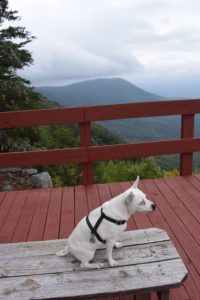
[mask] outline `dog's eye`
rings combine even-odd
[[[145,201],[143,200],[138,204],[143,205],[145,205]]]

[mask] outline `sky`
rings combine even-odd
[[[166,97],[200,98],[200,0],[194,0],[58,0],[9,0],[9,7],[13,10],[18,10],[21,20],[19,24],[25,26],[36,38],[28,47],[34,57],[34,64],[23,70],[20,74],[31,81],[34,86],[54,85],[58,86],[95,78],[106,78],[121,77],[142,88]]]

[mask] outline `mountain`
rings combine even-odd
[[[153,101],[162,100],[165,98],[154,94],[150,93],[142,89],[123,79],[119,78],[114,78],[110,79],[97,79],[76,83],[65,86],[57,87],[37,87],[35,90],[42,94],[49,99],[55,101],[64,106],[73,107],[71,106],[94,105],[99,105],[117,103],[125,103],[147,101]]]

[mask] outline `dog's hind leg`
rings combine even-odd
[[[57,256],[64,256],[68,254],[69,252],[68,246],[64,246],[66,247],[62,250],[56,253]]]

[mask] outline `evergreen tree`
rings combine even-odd
[[[17,75],[17,71],[22,69],[26,66],[29,66],[33,61],[31,53],[24,47],[34,39],[30,32],[27,31],[25,27],[15,26],[12,24],[20,19],[17,15],[17,11],[9,10],[8,4],[8,0],[0,0],[0,111],[10,111],[40,108],[45,107],[42,96],[33,91],[29,81]],[[23,128],[18,129],[8,129],[0,130],[0,151],[18,151],[29,150],[36,147],[39,139],[39,133],[37,128]]]
[[[29,81],[17,75],[17,71],[22,69],[26,66],[29,66],[33,61],[31,53],[24,47],[34,39],[30,32],[27,31],[25,27],[19,26],[13,26],[14,22],[20,19],[17,15],[17,11],[9,10],[8,4],[8,0],[0,0],[0,111],[4,111],[24,109],[37,108],[42,106],[42,103],[40,95],[34,92],[30,85]]]

